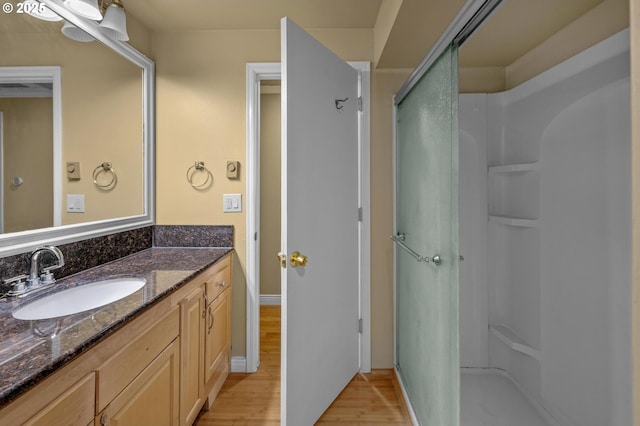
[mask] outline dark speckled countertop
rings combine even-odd
[[[4,406],[117,330],[158,301],[175,291],[197,274],[230,253],[233,249],[199,248],[151,248],[59,280],[53,288],[45,290],[27,298],[0,302],[0,325],[2,329],[0,340],[0,408]],[[147,280],[144,287],[127,297],[108,305],[80,313],[49,320],[25,321],[14,319],[11,313],[21,305],[57,291],[98,280],[117,277],[143,277]]]

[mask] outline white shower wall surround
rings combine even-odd
[[[632,424],[631,347],[631,206],[629,34],[626,30],[509,91],[496,94],[461,94],[459,108],[460,136],[460,253],[466,257],[460,268],[460,366],[503,369],[561,426],[626,426]]]

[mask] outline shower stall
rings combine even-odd
[[[450,45],[401,99],[396,98],[396,201],[395,205],[396,325],[396,369],[416,423],[424,425],[477,426],[626,426],[632,424],[631,345],[631,183],[629,32],[625,30],[504,93],[457,94],[456,44]]]

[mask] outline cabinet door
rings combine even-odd
[[[230,301],[231,290],[227,289],[220,294],[209,306],[207,310],[207,323],[205,351],[205,383],[212,387],[220,381],[224,381],[229,370],[230,356]]]
[[[94,418],[95,390],[95,374],[91,373],[83,378],[49,405],[24,424],[26,426],[73,425],[86,425]]]
[[[196,289],[181,301],[181,376],[180,417],[182,425],[192,425],[204,403],[203,376],[203,365],[204,353],[203,346],[204,324],[204,291],[202,286]]]
[[[179,422],[179,339],[176,339],[132,382],[115,398],[97,419],[96,425],[121,426],[132,425],[143,426],[147,425],[160,426],[177,426]]]

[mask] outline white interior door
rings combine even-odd
[[[359,370],[358,323],[358,149],[358,72],[285,17],[281,21],[282,87],[282,253],[286,254],[286,269],[282,269],[282,362],[281,425],[312,425],[321,415]],[[308,257],[306,266],[293,267],[289,258],[295,250]]]

